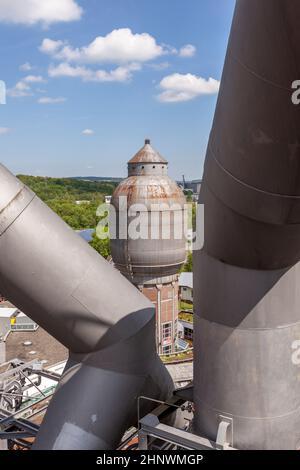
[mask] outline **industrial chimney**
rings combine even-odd
[[[194,426],[197,433],[215,440],[219,423],[225,417],[232,423],[233,447],[240,449],[296,449],[300,447],[300,388],[299,361],[294,360],[300,337],[300,110],[292,102],[292,83],[300,77],[300,2],[296,0],[237,0],[236,8],[216,112],[207,152],[204,179],[200,200],[205,206],[205,248],[196,254],[194,288],[196,299],[194,394],[196,413]]]

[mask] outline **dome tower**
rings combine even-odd
[[[116,267],[156,305],[157,327],[156,335],[159,354],[167,354],[175,351],[177,339],[178,302],[178,273],[186,257],[184,230],[184,206],[186,202],[184,194],[175,182],[168,177],[168,162],[157,152],[153,148],[147,138],[144,146],[128,163],[128,178],[121,182],[113,194],[111,203],[116,213],[116,238],[111,240],[112,257]]]

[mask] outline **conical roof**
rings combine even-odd
[[[156,163],[167,164],[168,162],[155,150],[152,147],[149,139],[145,139],[145,144],[133,158],[128,162],[129,164],[146,163]]]

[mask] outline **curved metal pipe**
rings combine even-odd
[[[116,447],[125,431],[136,420],[137,396],[144,394],[164,400],[172,391],[173,385],[170,376],[158,357],[155,348],[155,312],[152,304],[115,269],[102,258],[39,199],[4,167],[0,164],[0,291],[31,318],[70,350],[70,357],[64,374],[50,405],[34,446],[35,449],[112,449]]]
[[[200,199],[205,205],[205,248],[196,254],[195,269],[195,303],[196,307],[195,344],[195,388],[196,410],[195,427],[198,433],[215,440],[222,415],[232,419],[233,446],[240,449],[297,449],[300,445],[300,388],[298,364],[292,358],[300,338],[300,164],[300,111],[292,102],[292,83],[300,77],[300,3],[295,0],[237,0],[235,13],[215,116],[206,157],[204,183]]]

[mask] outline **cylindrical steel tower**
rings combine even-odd
[[[116,212],[116,238],[111,240],[112,257],[116,267],[156,305],[157,332],[156,336],[159,354],[174,352],[177,334],[178,306],[178,272],[185,260],[186,255],[184,231],[184,206],[186,202],[184,194],[175,182],[171,180],[167,174],[168,162],[150,146],[150,141],[146,139],[144,147],[128,162],[128,178],[123,181],[114,192],[111,203]]]
[[[300,109],[292,103],[292,83],[300,77],[300,3],[296,0],[238,0],[228,50],[217,107],[206,159],[204,181],[200,202],[205,204],[205,248],[196,255],[194,288],[196,309],[195,342],[195,401],[196,409],[195,428],[198,433],[216,440],[218,425],[224,416],[232,419],[233,446],[240,449],[295,449],[300,447],[300,373],[299,369],[300,305]]]

